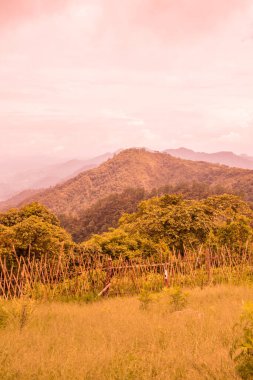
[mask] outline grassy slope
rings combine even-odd
[[[242,306],[242,302],[253,298],[253,288],[224,286],[211,288],[190,290],[189,303],[184,311],[169,313],[168,298],[163,298],[152,304],[150,310],[140,310],[137,298],[125,298],[111,299],[90,305],[64,304],[40,304],[36,306],[29,322],[21,332],[14,324],[0,330],[0,379],[74,379],[107,380],[182,379],[187,380],[220,379],[238,379],[234,369],[234,365],[229,356],[229,351],[233,337],[232,327],[238,320]]]

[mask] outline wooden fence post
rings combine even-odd
[[[168,266],[167,262],[164,266],[164,277],[165,287],[169,287],[169,277],[168,270]]]
[[[208,279],[208,284],[210,284],[211,280],[211,263],[210,252],[208,248],[205,253],[205,260],[206,268]]]
[[[100,296],[108,296],[109,291],[111,284],[111,279],[113,274],[112,267],[112,260],[113,259],[109,258],[107,266],[106,275],[105,283],[104,285],[104,289],[97,295]]]

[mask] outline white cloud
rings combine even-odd
[[[221,135],[218,139],[219,141],[231,143],[238,142],[238,144],[241,136],[238,132],[231,131],[231,132],[227,133],[229,134]]]
[[[135,117],[122,110],[118,110],[104,109],[101,113],[102,117],[103,117],[114,120],[122,121],[126,122],[126,124],[130,126],[134,126],[139,127],[145,125],[145,121],[143,119]]]
[[[57,146],[64,146],[66,152],[77,153],[119,149],[123,146],[149,144],[152,149],[154,144],[157,149],[180,145],[196,147],[200,150],[216,150],[224,147],[239,150],[243,149],[250,154],[252,150],[250,142],[253,138],[253,50],[248,42],[243,42],[243,38],[252,34],[252,14],[243,7],[241,0],[215,0],[205,4],[204,0],[194,0],[190,5],[188,0],[172,1],[161,0],[159,4],[154,0],[84,0],[69,0],[69,6],[58,12],[48,12],[41,17],[31,18],[18,27],[9,29],[0,41],[0,126],[1,134],[0,149],[2,153],[8,152],[10,140],[15,154],[24,154],[30,140],[35,142],[28,147],[34,152],[45,152],[48,146],[51,152]],[[182,12],[180,5],[187,3],[193,13]],[[207,24],[199,17],[195,17],[199,9],[203,10]],[[168,3],[174,8],[173,21],[168,8]],[[155,14],[149,10],[159,8]],[[134,8],[139,10],[138,15],[133,12]],[[174,28],[176,33],[169,35]],[[173,22],[169,24],[166,16]]]

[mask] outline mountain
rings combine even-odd
[[[24,203],[22,202],[26,203],[26,200],[42,191],[42,189],[38,189],[36,190],[25,190],[17,194],[5,201],[0,202],[0,209],[1,211],[5,211],[11,208],[15,208],[18,205]]]
[[[40,192],[22,201],[21,204],[37,201],[48,207],[58,215],[76,215],[89,207],[97,201],[113,193],[120,193],[128,188],[142,188],[148,191],[168,185],[174,185],[197,182],[207,185],[211,189],[215,187],[225,187],[228,192],[243,194],[246,200],[253,201],[253,171],[235,168],[203,162],[197,162],[176,158],[166,153],[150,152],[143,149],[128,149],[121,152],[98,167],[81,173],[65,182],[56,186]]]
[[[220,164],[226,165],[232,167],[242,168],[247,169],[253,169],[253,157],[245,155],[237,155],[232,152],[220,152],[212,153],[196,152],[192,150],[185,148],[179,148],[177,149],[168,149],[164,151],[164,152],[176,157],[189,160],[197,161],[201,161]]]
[[[2,174],[1,178],[2,178],[0,185],[0,200],[5,200],[11,197],[15,199],[15,195],[28,189],[32,190],[36,190],[53,186],[79,174],[79,173],[98,166],[112,156],[112,153],[107,153],[100,156],[86,160],[72,160],[58,164],[44,166],[20,171],[14,174]]]

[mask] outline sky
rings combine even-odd
[[[253,137],[253,0],[45,0],[0,0],[0,157],[47,156],[58,158],[89,157],[133,146],[162,150],[184,146],[199,151],[213,152],[220,150],[226,150],[253,155],[252,143]]]

